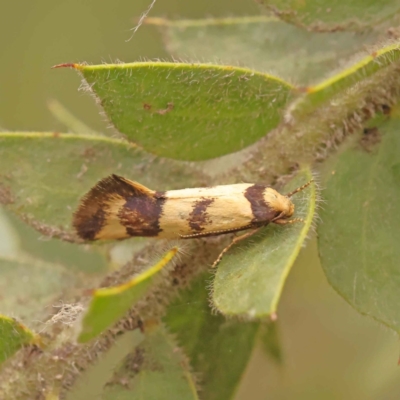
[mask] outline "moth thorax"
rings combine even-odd
[[[276,215],[282,214],[282,217],[287,218],[291,217],[294,213],[294,205],[288,197],[281,194],[275,190],[271,188],[267,188],[264,192],[264,198],[266,203],[270,205],[270,206],[276,213]]]

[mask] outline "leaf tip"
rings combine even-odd
[[[70,68],[79,69],[80,67],[80,65],[75,63],[60,63],[62,64],[58,64],[51,67],[52,69],[61,68],[65,68],[69,67]]]
[[[273,322],[277,321],[278,317],[276,312],[272,312],[274,313],[271,313],[270,318],[271,321]]]

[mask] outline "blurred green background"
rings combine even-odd
[[[65,129],[54,118],[47,108],[47,101],[55,98],[91,127],[100,131],[108,129],[91,97],[78,91],[80,81],[76,73],[68,70],[51,70],[51,66],[59,63],[87,61],[94,64],[119,60],[127,62],[155,58],[168,59],[160,33],[152,26],[142,26],[129,42],[131,31],[137,19],[147,8],[151,1],[105,0],[68,0],[62,1],[37,0],[33,1],[3,2],[1,9],[0,38],[1,59],[0,70],[0,127],[7,130],[60,131]],[[397,365],[399,354],[398,338],[393,332],[369,319],[362,317],[346,304],[328,285],[319,264],[315,240],[310,240],[290,274],[279,310],[278,319],[284,358],[281,366],[258,349],[255,353],[238,391],[237,399],[400,399],[400,369]],[[171,18],[203,18],[213,16],[253,15],[259,12],[258,7],[250,0],[195,1],[191,0],[159,0],[149,15]],[[0,229],[2,243],[7,242],[6,229]],[[235,358],[235,348],[231,355]]]

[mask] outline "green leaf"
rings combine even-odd
[[[159,326],[146,333],[146,339],[136,352],[127,357],[124,364],[105,388],[103,393],[102,400],[168,400],[172,399],[193,400],[197,400],[198,398],[194,381],[189,370],[189,366],[187,361],[173,339],[168,333],[163,326]]]
[[[148,151],[161,156],[185,160],[205,160],[240,150],[258,140],[278,125],[281,119],[281,110],[285,105],[292,89],[291,85],[276,77],[242,68],[214,65],[153,62],[138,62],[140,63],[101,65],[94,66],[74,64],[68,64],[60,66],[71,66],[81,72],[91,90],[96,94],[106,114],[116,128],[130,140],[139,144]]]
[[[400,121],[397,119],[379,123],[362,135],[357,135],[345,151],[329,164],[330,169],[323,195],[326,204],[321,211],[321,223],[318,228],[319,248],[322,265],[330,283],[355,309],[383,323],[400,333],[400,314],[398,305],[400,301],[400,277],[399,272],[400,246],[400,156]]]
[[[374,26],[383,21],[391,18],[400,12],[400,7],[398,1],[394,0],[382,0],[376,1],[354,0],[350,1],[342,0],[337,0],[334,2],[328,0],[322,1],[304,1],[282,0],[262,0],[262,3],[272,11],[286,21],[318,31],[325,30],[330,30],[334,31],[343,29],[360,30],[370,26]]]
[[[270,316],[274,317],[285,281],[296,258],[306,238],[311,225],[314,214],[316,198],[316,192],[315,183],[302,192],[294,196],[292,200],[295,205],[295,217],[304,218],[304,223],[297,223],[285,226],[271,224],[261,232],[234,246],[223,258],[218,266],[213,284],[213,303],[220,312],[226,315],[240,315],[249,318]],[[312,177],[310,170],[304,169],[286,185],[283,191],[288,192],[308,182]]]
[[[132,144],[111,138],[93,135],[38,133],[12,133],[0,132],[0,203],[6,204],[15,213],[30,220],[35,227],[48,236],[56,236],[58,228],[65,230],[70,228],[71,218],[81,196],[87,192],[98,180],[112,173],[116,173],[138,181],[155,190],[160,190],[193,186],[200,180],[204,181],[203,175],[197,172],[196,167],[171,160],[155,159]]]
[[[261,343],[266,354],[279,364],[283,364],[283,357],[279,329],[277,321],[266,321],[261,326],[260,333],[260,337]]]
[[[102,399],[101,395],[107,382],[111,379],[115,371],[130,352],[132,352],[146,338],[137,328],[137,330],[125,332],[122,336],[117,338],[115,342],[107,352],[92,366],[87,369],[79,378],[75,384],[68,393],[66,397],[67,400],[77,400]],[[119,399],[119,397],[115,397],[115,399]]]
[[[391,44],[376,51],[370,55],[360,54],[359,61],[353,64],[349,67],[336,74],[317,85],[308,87],[304,89],[307,93],[295,101],[290,107],[292,114],[297,115],[307,113],[314,110],[329,101],[335,106],[334,97],[343,94],[347,94],[352,87],[355,93],[360,92],[355,101],[359,101],[365,94],[360,84],[364,84],[368,79],[376,77],[377,81],[375,84],[379,83],[380,78],[378,73],[391,66],[396,66],[400,57],[400,44]],[[354,105],[346,104],[348,108]]]
[[[0,236],[3,240],[0,240],[0,257],[11,257],[15,256],[19,253],[20,249],[20,241],[17,233],[13,226],[8,219],[6,214],[6,210],[0,207]]]
[[[93,251],[85,254],[85,250],[75,245],[59,242],[38,240],[38,234],[4,210],[0,210],[0,273],[0,286],[1,312],[17,317],[35,327],[42,328],[42,322],[53,310],[53,306],[60,303],[60,294],[63,299],[74,297],[74,290],[79,290],[87,280],[88,276],[75,273],[79,266],[83,271],[98,272],[101,267],[105,268],[105,260]],[[98,262],[97,265],[85,267],[83,262]],[[69,245],[64,249],[62,245]],[[67,290],[69,295],[64,296]]]
[[[48,315],[50,310],[47,307],[60,302],[60,295],[63,291],[68,289],[70,293],[74,290],[82,286],[81,277],[76,274],[71,274],[65,270],[62,266],[31,257],[20,253],[18,257],[0,258],[0,282],[1,304],[1,311],[9,315],[16,316],[21,319],[30,323],[31,326],[40,324],[40,319]]]
[[[176,335],[179,343],[183,348],[190,359],[195,372],[201,375],[201,395],[203,399],[212,400],[229,399],[233,397],[248,363],[257,339],[258,323],[247,323],[234,320],[227,320],[221,315],[216,315],[210,310],[207,288],[212,277],[208,272],[195,279],[190,288],[181,292],[179,298],[172,302],[168,308],[165,321],[170,330]]]
[[[113,287],[96,289],[93,293],[92,299],[88,309],[82,321],[81,331],[77,340],[83,343],[92,339],[110,327],[126,314],[126,313],[148,290],[154,282],[154,279],[157,274],[176,254],[178,250],[175,246],[168,252],[163,257],[157,264],[133,278],[129,281],[121,285]]]
[[[0,364],[10,357],[22,347],[25,345],[34,343],[38,340],[35,334],[23,325],[13,318],[8,317],[0,314]]]
[[[311,32],[286,23],[276,18],[264,16],[194,20],[168,20],[160,18],[147,18],[144,23],[160,27],[164,43],[168,52],[176,58],[181,58],[193,60],[219,61],[227,65],[240,65],[260,71],[276,74],[288,81],[303,85],[309,84],[325,77],[327,72],[338,67],[339,60],[343,60],[357,52],[364,46],[376,40],[378,33],[371,30],[362,35],[351,32],[335,32],[321,33]]]
[[[59,267],[63,267],[71,272],[83,272],[87,274],[94,274],[103,273],[109,268],[109,261],[105,256],[105,249],[98,246],[76,246],[76,244],[48,238],[45,240],[33,229],[21,220],[9,210],[4,210],[5,214],[15,233],[18,237],[18,250],[12,255],[18,258],[21,255],[32,257],[38,262],[42,261],[47,264],[52,264]],[[1,220],[0,223],[0,238],[2,233],[1,230]],[[0,260],[1,258],[1,245],[0,243]],[[6,238],[10,236],[2,236]]]

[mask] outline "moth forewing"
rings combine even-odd
[[[249,203],[243,200],[243,193],[249,185],[247,184],[240,184],[236,185],[231,185],[219,186],[208,188],[199,188],[168,191],[165,195],[166,200],[160,220],[160,224],[163,228],[163,232],[159,236],[167,238],[172,237],[185,238],[185,236],[205,236],[211,234],[216,231],[231,231],[249,225],[252,219],[251,207]]]
[[[294,214],[294,205],[288,197],[267,186],[247,183],[201,188],[182,189],[163,192],[154,191],[138,183],[116,175],[112,175],[98,182],[83,198],[80,205],[74,215],[73,224],[79,236],[86,240],[109,239],[121,239],[133,236],[143,236],[174,239],[216,235],[264,226],[271,222],[283,223]]]

